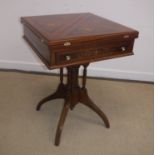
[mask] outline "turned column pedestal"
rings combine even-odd
[[[60,83],[55,93],[46,97],[40,101],[36,108],[37,111],[39,111],[44,103],[51,100],[60,98],[64,99],[64,105],[61,114],[58,124],[56,134],[55,140],[55,144],[57,147],[60,143],[60,140],[62,131],[67,114],[70,108],[72,111],[74,107],[79,103],[83,104],[90,108],[99,115],[105,124],[106,128],[109,128],[110,126],[109,122],[106,116],[93,102],[89,97],[87,92],[86,85],[87,68],[88,64],[84,64],[83,67],[83,73],[82,82],[82,86],[80,87],[78,79],[79,69],[80,65],[70,66],[72,67],[67,67],[67,82],[68,83],[64,84],[63,79],[64,75],[63,72],[63,68],[60,68]]]

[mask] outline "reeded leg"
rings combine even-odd
[[[68,113],[70,106],[71,105],[67,102],[65,102],[62,110],[61,115],[59,120],[57,129],[56,134],[55,140],[55,144],[57,147],[60,143],[60,140],[62,131],[66,117]]]

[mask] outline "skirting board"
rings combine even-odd
[[[125,71],[127,70],[117,70],[111,69],[99,68],[91,67],[92,66],[88,67],[88,75],[89,77],[106,78],[121,79],[128,80],[145,81],[153,82],[154,81],[154,77],[153,73],[145,72]],[[49,71],[43,64],[39,63],[33,63],[17,61],[4,61],[0,60],[0,69],[9,69],[25,71],[43,72],[48,73],[53,73],[57,74],[59,71],[56,69]],[[80,73],[81,75],[81,70]]]

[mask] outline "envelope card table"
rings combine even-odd
[[[58,125],[56,133],[55,141],[55,145],[59,146],[61,134],[68,111],[73,109],[78,103],[82,103],[91,109],[95,112],[100,116],[104,123],[106,128],[109,128],[110,126],[108,119],[98,106],[95,105],[88,95],[86,87],[87,68],[90,63],[99,61],[109,59],[126,56],[133,55],[133,47],[135,39],[138,37],[138,31],[109,20],[90,13],[77,13],[73,14],[69,14],[47,15],[40,16],[22,17],[21,22],[23,23],[24,31],[24,38],[47,67],[49,69],[60,68],[60,83],[55,93],[46,97],[40,101],[36,108],[39,111],[42,105],[46,102],[51,100],[60,98],[64,99],[64,104]],[[83,66],[82,84],[80,85],[78,80],[79,70],[80,66]],[[68,82],[64,83],[64,68],[67,68],[67,81]]]

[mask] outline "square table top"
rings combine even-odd
[[[34,31],[43,37],[49,44],[52,42],[62,41],[67,39],[69,40],[84,39],[88,39],[88,41],[91,37],[95,38],[94,37],[98,38],[103,37],[115,35],[126,35],[124,34],[138,35],[138,32],[135,30],[125,26],[109,20],[98,16],[91,13],[76,13],[72,14],[68,14],[48,15],[36,16],[26,17],[22,17],[21,20],[24,24],[28,25]]]

